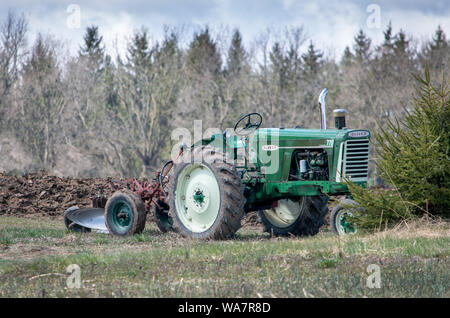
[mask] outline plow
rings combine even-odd
[[[353,200],[346,184],[350,181],[363,187],[367,186],[368,172],[370,131],[362,129],[349,129],[346,125],[346,111],[340,108],[333,111],[335,127],[327,130],[325,106],[326,88],[319,95],[320,117],[320,129],[284,128],[261,128],[263,117],[258,113],[249,113],[238,120],[233,128],[198,141],[191,145],[180,144],[177,156],[163,165],[162,169],[154,174],[152,181],[127,180],[112,183],[109,194],[92,197],[92,208],[71,207],[64,212],[64,221],[67,228],[72,231],[87,232],[92,230],[117,236],[133,235],[144,231],[147,213],[153,213],[158,227],[162,232],[174,231],[186,237],[203,240],[212,239],[229,239],[241,228],[241,220],[245,213],[256,211],[265,231],[277,236],[315,235],[325,222],[329,199],[336,196],[345,196],[344,205],[338,204],[331,212],[331,229],[338,235],[353,234],[358,230],[351,220],[357,205]]]
[[[88,232],[94,229],[101,233],[110,233],[120,235],[134,234],[143,230],[145,223],[141,225],[142,229],[137,229],[131,232],[121,233],[116,230],[121,227],[126,228],[134,221],[134,212],[130,207],[136,210],[139,206],[138,216],[144,212],[146,216],[151,210],[155,211],[158,226],[161,230],[165,230],[169,227],[168,223],[164,225],[164,218],[159,211],[163,210],[166,205],[165,201],[167,196],[165,188],[165,184],[163,180],[167,178],[167,174],[173,166],[173,162],[169,161],[163,168],[161,172],[155,172],[153,181],[140,181],[136,178],[118,181],[114,181],[110,187],[109,195],[98,195],[91,198],[93,207],[80,209],[76,206],[71,207],[66,210],[64,214],[64,220],[66,227],[70,230],[80,232]],[[112,207],[114,214],[109,217],[114,223],[113,228],[107,226],[106,220],[105,209],[109,199],[119,197],[121,202],[117,206]],[[139,205],[132,205],[134,202],[138,204]],[[146,222],[141,220],[139,222]]]

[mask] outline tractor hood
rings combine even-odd
[[[304,129],[264,128],[259,128],[250,138],[249,143],[253,151],[257,152],[261,150],[266,151],[273,151],[279,148],[331,148],[346,140],[353,139],[370,138],[370,133],[368,130],[354,129]],[[247,147],[247,142],[234,135],[227,138],[222,134],[215,134],[209,139],[204,139],[191,147],[201,144],[210,144],[217,147],[225,147],[225,143],[228,148],[234,149]]]
[[[338,139],[365,138],[370,138],[370,133],[368,130],[354,129],[298,129],[271,128],[260,128],[255,133],[255,138],[266,138],[273,139],[278,137],[281,140],[302,140],[321,139],[319,140],[328,139],[334,140]]]

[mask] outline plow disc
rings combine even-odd
[[[104,209],[100,208],[86,208],[80,209],[77,207],[71,207],[65,211],[64,216],[65,224],[68,229],[80,232],[86,232],[92,229],[96,230],[101,233],[109,233],[105,223]]]

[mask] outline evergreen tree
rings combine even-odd
[[[180,68],[182,67],[182,61],[180,52],[181,52],[178,46],[178,36],[173,32],[169,33],[166,33],[163,40],[162,39],[161,45],[157,45],[156,49],[151,52],[154,60],[159,64],[161,69],[166,69],[167,66],[166,63],[172,63],[176,62],[176,65],[172,65],[171,67],[175,67]]]
[[[170,134],[171,124],[169,119],[176,103],[182,76],[177,59],[176,50],[177,45],[176,37],[166,37],[161,43],[156,43],[152,46],[149,45],[148,36],[144,28],[139,31],[135,31],[128,44],[126,61],[118,65],[118,83],[119,110],[117,114],[117,124],[120,134],[114,142],[116,148],[120,147],[121,151],[117,151],[116,155],[120,161],[120,168],[123,172],[131,171],[136,175],[149,176],[158,164],[158,160],[164,158],[161,153],[170,141]]]
[[[386,29],[383,33],[384,37],[384,40],[380,48],[382,56],[383,57],[389,56],[393,54],[394,45],[393,43],[392,26],[391,21],[390,21]]]
[[[380,80],[387,74],[390,74],[394,62],[393,59],[395,58],[394,43],[395,37],[392,33],[392,25],[390,21],[385,31],[383,31],[384,39],[383,43],[376,48],[377,54],[374,61],[375,62],[373,66],[376,74]]]
[[[272,73],[280,88],[282,90],[287,87],[288,75],[286,61],[283,50],[279,42],[275,42],[273,46],[271,51],[269,57],[271,63]]]
[[[178,43],[178,36],[173,32],[169,33],[166,33],[166,34],[163,40],[161,48],[161,52],[169,56],[173,56],[179,52]]]
[[[36,41],[32,49],[31,57],[28,60],[24,66],[24,78],[32,77],[39,82],[43,82],[47,76],[51,76],[56,68],[56,58],[55,53],[52,48],[48,46],[42,34],[38,34]]]
[[[187,59],[189,68],[196,74],[210,74],[217,75],[220,73],[222,65],[221,57],[216,44],[210,35],[208,26],[202,32],[194,34],[194,38],[189,47]]]
[[[101,119],[101,114],[105,105],[109,105],[114,99],[113,95],[115,90],[110,86],[114,84],[111,61],[109,61],[107,75],[105,72],[106,63],[105,54],[105,49],[103,43],[103,37],[99,35],[98,27],[93,25],[86,28],[83,45],[80,46],[77,64],[82,68],[81,74],[78,74],[79,78],[83,80],[84,84],[76,89],[79,94],[77,102],[80,108],[78,117],[82,117],[82,127],[87,131],[93,129],[96,124],[96,121]]]
[[[450,217],[450,163],[448,159],[450,154],[450,91],[444,77],[440,86],[436,87],[432,85],[428,68],[423,78],[416,77],[418,85],[415,97],[409,111],[405,109],[405,115],[392,121],[388,119],[387,128],[380,127],[375,134],[377,157],[377,166],[382,178],[390,186],[390,190],[374,192],[370,190],[365,190],[351,183],[350,188],[355,199],[366,211],[359,218],[362,224],[371,228],[385,222],[392,225],[402,220],[419,215],[430,214]]]
[[[371,56],[371,39],[367,37],[365,33],[361,30],[360,30],[358,34],[355,36],[354,41],[355,41],[354,46],[355,57],[357,62],[364,64],[368,64],[370,60]]]
[[[406,35],[404,31],[400,30],[398,34],[396,34],[393,45],[394,54],[402,58],[406,55],[408,55],[410,41],[406,39]]]
[[[224,104],[228,106],[227,109],[228,116],[225,117],[223,123],[227,127],[232,127],[237,117],[242,116],[242,108],[247,102],[246,97],[247,99],[246,93],[244,88],[247,83],[250,73],[250,67],[248,61],[248,57],[242,42],[242,36],[238,29],[235,29],[233,33],[231,43],[228,50],[227,65],[224,74],[225,76],[223,81],[221,81],[221,92],[220,94]]]
[[[344,52],[340,64],[346,66],[350,66],[352,63],[354,59],[354,56],[351,51],[349,47],[350,46],[346,46],[344,50]]]
[[[247,53],[246,53],[242,43],[242,37],[238,29],[236,29],[233,34],[231,43],[230,47],[228,51],[227,68],[227,73],[234,76],[238,75],[247,65]]]
[[[119,101],[118,100],[116,80],[116,71],[117,71],[115,66],[112,62],[111,56],[107,54],[105,60],[104,78],[105,80],[106,102],[107,106],[111,109],[116,109],[118,105]]]
[[[304,72],[307,78],[310,77],[310,78],[315,77],[318,75],[319,69],[322,65],[323,63],[322,59],[323,55],[320,51],[315,49],[313,44],[311,40],[310,44],[306,53],[302,55],[303,62]]]
[[[88,58],[90,66],[96,71],[101,71],[104,66],[105,50],[103,43],[103,36],[100,36],[98,29],[98,26],[94,25],[87,27],[84,37],[84,45],[80,47],[79,54],[80,56]]]
[[[444,49],[448,48],[449,44],[446,39],[446,36],[440,25],[439,25],[436,31],[435,32],[432,43],[429,44],[430,50],[437,50]]]
[[[128,51],[127,60],[131,67],[137,72],[140,68],[144,69],[149,66],[151,61],[151,53],[149,49],[148,31],[144,27],[140,31],[136,31],[133,35],[132,39],[128,46],[127,51]]]
[[[297,82],[301,80],[302,76],[302,70],[303,65],[302,61],[302,57],[300,56],[298,51],[294,45],[291,45],[287,53],[287,55],[285,59],[286,63],[287,72],[287,76],[291,83],[292,82]]]
[[[410,74],[417,71],[417,69],[414,64],[415,52],[414,54],[413,50],[410,45],[410,41],[406,37],[406,33],[401,29],[395,36],[393,43],[393,56],[391,59],[390,64],[392,71],[394,71],[393,75],[398,82],[408,83],[410,78]],[[413,85],[411,82],[411,86]]]
[[[450,65],[450,42],[446,40],[446,36],[440,25],[439,25],[431,41],[426,44],[424,50],[422,54],[422,64],[427,64],[432,70],[436,71],[441,69],[443,64],[447,70]]]

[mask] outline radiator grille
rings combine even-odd
[[[366,181],[368,176],[369,145],[369,139],[360,139],[358,140],[349,140],[345,142],[343,152],[342,163],[342,167],[341,171],[343,176],[353,181]]]

